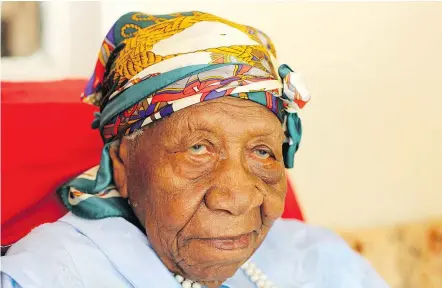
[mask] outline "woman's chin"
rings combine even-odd
[[[214,265],[207,267],[201,267],[195,266],[186,268],[185,273],[186,273],[185,277],[197,282],[201,284],[207,284],[211,282],[220,282],[220,284],[227,279],[232,277],[240,267],[242,263],[238,262],[236,263],[224,264]]]
[[[217,281],[223,281],[233,276],[243,263],[247,261],[260,243],[260,238],[255,231],[250,233],[241,235],[237,237],[225,238],[221,238],[191,239],[185,242],[186,244],[179,248],[179,254],[182,261],[179,262],[180,269],[185,272],[190,279],[200,282]]]

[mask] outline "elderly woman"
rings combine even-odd
[[[259,30],[201,12],[190,12],[155,16],[139,13],[128,13],[117,21],[104,39],[94,73],[85,90],[83,101],[101,107],[92,126],[100,131],[105,144],[100,164],[60,188],[58,192],[63,202],[71,212],[56,222],[38,227],[11,248],[2,260],[2,282],[5,287],[224,287],[236,288],[259,287],[387,287],[385,283],[367,263],[330,231],[291,220],[281,220],[286,190],[285,168],[293,167],[293,158],[300,142],[301,126],[297,113],[310,98],[294,72],[287,65],[277,66],[274,46],[268,37]]]

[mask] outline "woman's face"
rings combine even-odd
[[[116,181],[123,196],[128,196],[134,207],[135,213],[145,228],[150,243],[164,264],[173,272],[211,286],[232,276],[239,267],[249,258],[262,242],[273,222],[282,214],[286,190],[286,181],[282,153],[283,131],[278,118],[262,105],[229,96],[195,105],[179,111],[150,127],[135,141],[123,140],[118,152],[111,151]]]

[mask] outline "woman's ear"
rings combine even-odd
[[[117,144],[112,144],[109,149],[109,152],[112,163],[113,171],[113,178],[116,186],[119,192],[123,198],[128,198],[127,185],[127,172],[125,164],[127,160],[127,145],[124,145],[121,143]]]

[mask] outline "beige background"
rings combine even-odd
[[[304,135],[301,148],[296,160],[296,168],[290,172],[296,186],[298,196],[309,223],[348,228],[400,223],[408,221],[442,216],[442,3],[317,3],[269,2],[259,1],[259,5],[241,1],[169,2],[160,0],[120,4],[115,2],[96,4],[86,3],[52,4],[72,6],[65,10],[88,16],[79,18],[71,16],[67,25],[72,25],[70,37],[81,41],[59,41],[52,45],[61,45],[66,42],[76,46],[75,51],[81,48],[81,53],[61,59],[70,65],[63,72],[45,78],[86,77],[92,72],[101,39],[96,38],[99,33],[104,36],[112,23],[123,13],[135,10],[154,14],[194,10],[211,12],[238,22],[258,27],[272,37],[276,45],[281,63],[287,63],[304,75],[305,80],[313,95],[313,99],[303,111]]]

